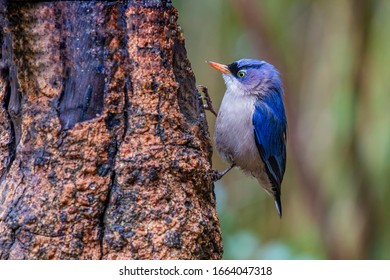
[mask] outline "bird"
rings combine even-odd
[[[219,173],[218,180],[235,166],[240,168],[243,172],[256,178],[264,190],[274,198],[276,210],[280,218],[282,218],[281,186],[286,167],[286,140],[287,121],[283,99],[284,92],[279,72],[273,65],[262,60],[252,59],[240,59],[228,65],[207,61],[209,65],[221,72],[226,86],[226,90],[216,120],[214,138],[216,148],[221,157],[230,164],[229,168]]]

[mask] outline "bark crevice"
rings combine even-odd
[[[2,182],[9,171],[15,159],[17,146],[20,140],[21,128],[21,96],[18,85],[16,67],[13,61],[12,46],[12,36],[9,32],[2,33],[1,38],[2,39],[1,62],[1,77],[3,81],[2,87],[4,87],[3,92],[4,93],[2,105],[6,113],[4,121],[9,125],[3,125],[3,129],[8,129],[9,136],[9,140],[6,144],[8,147],[8,154],[4,160],[2,168],[2,172],[0,180],[0,184]]]
[[[9,136],[10,138],[8,143],[8,155],[5,159],[5,160],[0,180],[0,184],[2,182],[8,173],[15,159],[16,153],[16,136],[14,122],[12,121],[12,117],[9,111],[9,104],[11,96],[11,92],[9,83],[8,74],[8,69],[2,71],[3,78],[5,81],[4,85],[5,87],[5,92],[4,103],[3,103],[5,111],[7,112],[7,120],[9,123]]]
[[[104,51],[105,39],[95,18],[102,16],[102,9],[95,3],[85,3],[81,6],[78,2],[64,5],[56,3],[56,12],[59,17],[56,23],[62,36],[61,47],[61,57],[65,73],[63,84],[63,91],[59,100],[59,116],[62,127],[66,130],[71,128],[77,123],[93,119],[101,115],[103,111],[104,101]],[[75,21],[69,24],[69,17],[73,17]]]

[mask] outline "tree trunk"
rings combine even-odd
[[[0,5],[1,40],[0,113],[0,259],[219,259],[222,255],[222,243],[212,183],[208,173],[211,169],[211,149],[205,115],[195,87],[195,79],[186,56],[183,36],[177,24],[177,12],[168,0],[21,3],[2,1]]]

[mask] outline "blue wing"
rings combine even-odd
[[[280,95],[274,95],[274,98],[268,102],[260,100],[255,104],[255,108],[252,119],[254,128],[255,141],[260,155],[265,165],[266,171],[273,188],[275,199],[280,199],[280,186],[284,175],[286,163],[286,120],[283,103],[282,99]]]
[[[279,186],[282,182],[283,177],[286,166],[286,120],[283,109],[283,113],[282,117],[265,103],[257,101],[253,115],[253,124],[256,144],[267,171],[270,180],[273,186]]]

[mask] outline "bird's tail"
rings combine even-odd
[[[275,206],[277,211],[280,218],[282,218],[282,209],[281,196],[281,192],[280,187],[273,187],[272,189],[275,202]]]
[[[280,218],[282,218],[282,210],[281,193],[281,189],[280,185],[274,184],[273,185],[270,181],[267,185],[263,180],[262,181],[259,177],[258,180],[261,186],[266,186],[268,187],[263,187],[267,194],[274,197],[275,205],[277,212]]]

